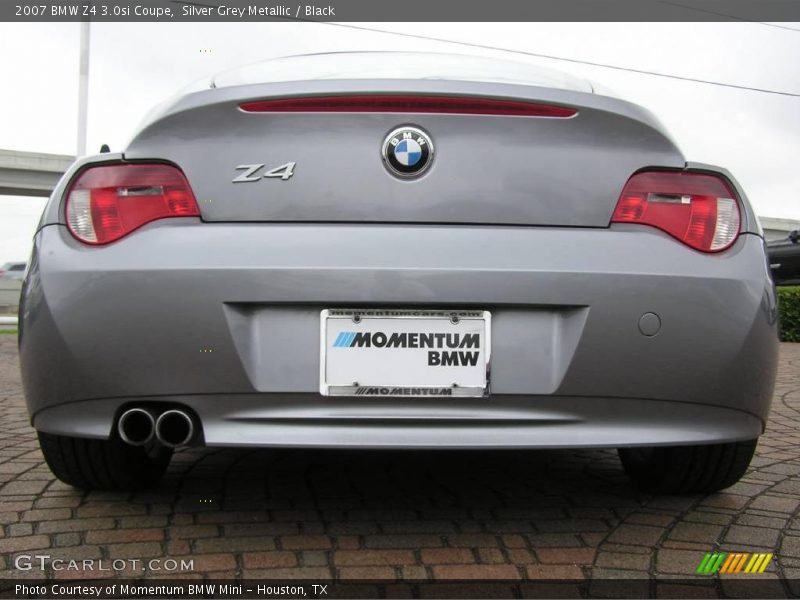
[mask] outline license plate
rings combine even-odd
[[[441,396],[480,397],[488,394],[490,347],[490,312],[474,310],[441,311],[423,310],[360,310],[328,309],[321,312],[320,394],[334,396]]]

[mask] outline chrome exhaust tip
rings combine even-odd
[[[141,446],[146,444],[153,439],[155,432],[155,421],[153,415],[148,411],[142,408],[131,408],[123,413],[120,417],[118,423],[118,432],[123,442],[133,446]]]
[[[194,422],[191,416],[182,410],[173,409],[162,413],[155,422],[155,434],[159,442],[168,447],[175,448],[189,444],[195,435],[195,429]]]

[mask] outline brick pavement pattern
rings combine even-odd
[[[681,578],[692,574],[707,550],[776,553],[766,577],[800,577],[800,344],[783,344],[771,419],[748,474],[741,482],[721,493],[705,496],[650,496],[632,490],[613,450],[494,452],[390,452],[193,449],[178,452],[160,487],[140,493],[81,492],[56,481],[45,465],[24,407],[14,335],[0,336],[0,577],[33,578],[37,573],[14,570],[14,558],[19,554],[43,554],[65,559],[193,558],[195,571],[178,576],[320,579],[406,578],[413,579],[635,578],[650,575]],[[112,573],[61,571],[47,573],[51,577],[98,577]]]

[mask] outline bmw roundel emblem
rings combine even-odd
[[[389,171],[396,176],[407,178],[417,176],[424,172],[432,163],[434,152],[432,140],[427,133],[416,127],[404,126],[394,130],[385,138],[382,149],[384,163]]]

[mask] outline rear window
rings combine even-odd
[[[417,79],[485,82],[545,87],[585,92],[593,92],[590,82],[558,71],[520,62],[453,54],[390,52],[355,52],[302,55],[273,59],[248,65],[220,73],[212,79],[211,87],[223,87],[248,84],[316,80],[392,79]]]

